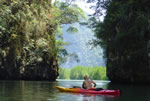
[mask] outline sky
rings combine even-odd
[[[92,5],[96,5],[96,3],[86,3],[87,0],[75,0],[75,2],[74,3],[78,5],[81,9],[84,9],[82,10],[89,14],[93,14],[94,12],[94,10],[90,9],[91,4]],[[56,0],[52,0],[53,4]],[[66,1],[64,0],[57,0],[60,1]]]
[[[76,4],[85,12],[88,14],[93,14],[94,12],[94,10],[90,9],[90,6],[96,5],[96,3],[85,3],[87,2],[82,0],[78,0],[74,3]]]
[[[75,0],[73,3],[77,4],[86,14],[90,15],[94,13],[95,11],[92,9],[89,8],[92,6],[96,6],[96,2],[92,3],[87,3],[86,1],[88,0]],[[105,16],[101,16],[99,17],[100,21],[103,21],[104,17]],[[56,0],[53,0],[52,0],[53,4]],[[58,1],[66,1],[64,0],[57,0]],[[104,12],[103,11],[103,13],[104,13]]]

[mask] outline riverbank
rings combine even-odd
[[[59,77],[57,78],[61,79],[65,79],[69,80],[71,79],[82,80],[85,75],[89,75],[91,79],[96,80],[108,80],[107,76],[106,75],[106,67],[97,66],[91,67],[77,66],[73,68],[59,68]]]

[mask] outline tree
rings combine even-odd
[[[67,5],[66,7],[66,4],[62,2],[63,3],[56,2],[54,6],[50,0],[13,0],[9,1],[1,0],[0,3],[0,41],[1,39],[0,48],[0,79],[27,79],[34,80],[54,80],[57,78],[58,74],[58,56],[63,48],[64,43],[62,42],[61,25],[64,24],[68,24],[78,22],[80,17],[82,16],[81,9],[80,9],[75,5]],[[58,37],[61,39],[56,39],[56,37]]]
[[[140,0],[125,0],[127,1],[119,0],[106,0],[102,5],[103,8],[106,9],[106,15],[103,22],[98,22],[93,26],[95,29],[95,35],[97,38],[97,40],[95,40],[95,44],[103,46],[103,47],[105,51],[105,55],[107,59],[107,74],[110,80],[118,82],[133,82],[131,83],[140,82],[150,82],[149,75],[150,71],[149,66],[149,55],[148,57],[149,51],[149,43],[150,35],[149,24],[150,26],[149,19],[150,15],[149,10],[150,10],[149,6],[150,2],[147,0],[142,1]],[[95,7],[98,8],[99,6]]]

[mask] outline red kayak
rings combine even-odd
[[[82,93],[95,94],[99,94],[112,95],[120,95],[120,90],[108,90],[106,89],[98,91],[92,90],[91,89],[89,90],[81,88],[67,88],[59,86],[56,86],[56,87],[59,91],[66,92],[78,93]]]

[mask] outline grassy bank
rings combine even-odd
[[[77,80],[84,79],[82,78],[86,75],[89,75],[91,79],[96,80],[107,80],[106,73],[106,68],[105,67],[101,67],[97,66],[91,67],[77,66],[75,67],[70,69],[64,68],[59,68],[59,79],[79,79]]]

